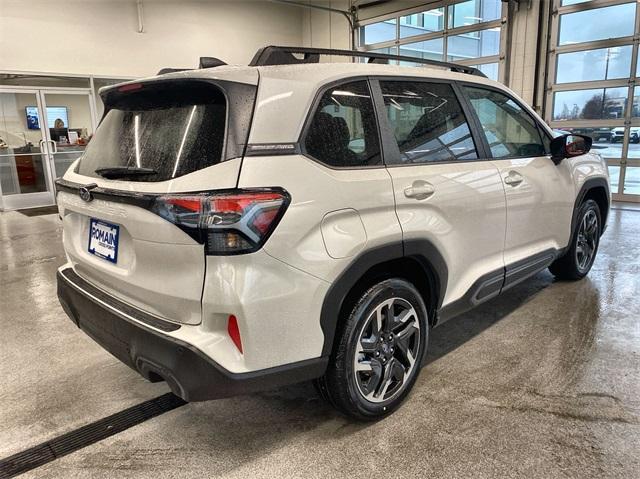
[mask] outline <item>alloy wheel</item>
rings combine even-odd
[[[353,362],[356,384],[361,395],[368,401],[375,403],[385,402],[396,396],[403,390],[415,367],[421,345],[419,320],[417,312],[407,300],[395,297],[381,302],[368,317],[360,331]]]
[[[579,271],[584,271],[588,269],[592,262],[596,251],[599,231],[598,224],[598,219],[596,213],[592,208],[584,214],[578,233],[576,251],[576,260]]]

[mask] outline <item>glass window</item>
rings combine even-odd
[[[47,121],[49,125],[50,138],[57,143],[56,152],[53,156],[55,176],[61,178],[74,161],[82,155],[93,133],[93,126],[90,103],[90,98],[89,94],[53,93],[45,92],[45,101],[47,105],[56,105],[51,107],[47,106]]]
[[[562,0],[561,5],[564,6],[577,4],[586,2],[592,0]]]
[[[640,87],[636,86],[633,91],[633,95],[632,116],[635,118],[640,117]]]
[[[400,47],[400,54],[403,55],[426,59],[443,60],[444,48],[444,40],[441,38],[436,39],[402,45]],[[408,64],[408,62],[401,62],[401,64]],[[415,66],[420,64],[411,64]]]
[[[327,91],[322,97],[312,120],[304,141],[306,152],[318,160],[328,165],[338,167],[352,167],[376,165],[381,164],[381,159],[375,115],[369,90],[366,82],[360,81],[337,86]]]
[[[495,81],[498,81],[499,69],[499,63],[486,63],[488,64],[471,65],[476,68],[477,68],[489,78]]]
[[[525,157],[541,156],[545,154],[546,150],[536,123],[534,119],[512,99],[506,95],[496,91],[469,87],[464,87],[477,114],[494,158]]]
[[[640,167],[633,167],[627,166],[625,172],[624,188],[623,193],[626,194],[640,195]]]
[[[631,67],[632,45],[626,45],[627,46],[614,47],[568,53],[559,54],[557,62],[556,83],[560,83],[603,80],[612,79],[626,78],[630,76]]]
[[[617,193],[619,186],[620,174],[621,166],[608,166],[608,168],[610,179],[610,187],[612,193]]]
[[[386,54],[397,55],[397,47],[393,46],[394,47],[386,47],[367,50],[369,52],[379,53]],[[369,58],[363,57],[357,57],[357,61],[361,63],[368,63]],[[388,60],[388,64],[392,65],[396,65],[398,63],[397,60]]]
[[[635,2],[565,14],[560,16],[559,45],[563,45],[591,41],[630,36],[634,34],[636,4]]]
[[[623,118],[626,111],[626,105],[628,93],[628,88],[624,87],[617,88],[594,89],[567,91],[555,92],[554,97],[553,120],[600,119],[608,119]]]
[[[394,40],[396,39],[396,19],[393,18],[388,20],[367,25],[361,28],[361,40],[364,45],[379,43]]]
[[[478,157],[467,121],[452,88],[449,84],[418,82],[382,81],[381,87],[388,118],[400,150],[402,163],[420,163],[453,160],[472,160]]]
[[[501,0],[471,0],[453,5],[448,8],[448,24],[449,28],[454,28],[466,26],[499,19],[501,15]]]
[[[47,191],[46,170],[48,163],[40,147],[40,141],[43,137],[42,129],[47,127],[42,120],[42,112],[37,106],[37,96],[32,93],[0,93],[0,186],[4,195],[43,192]]]
[[[640,127],[635,127],[631,126],[629,134],[629,143],[628,147],[627,158],[636,159],[640,158]]]
[[[397,47],[393,46],[391,47],[387,47],[379,48],[368,50],[367,51],[378,53],[389,54],[396,55],[397,53]]]
[[[500,27],[488,29],[447,37],[447,60],[451,61],[455,61],[488,56],[498,55],[500,48]]]
[[[442,31],[444,27],[444,7],[400,17],[400,39],[432,32]]]

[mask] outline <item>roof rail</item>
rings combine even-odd
[[[258,50],[249,64],[249,66],[257,66],[280,65],[312,63],[318,63],[321,55],[356,57],[368,58],[368,63],[388,63],[389,60],[396,60],[424,64],[448,69],[454,72],[486,77],[479,69],[450,62],[440,61],[429,59],[425,59],[402,55],[395,55],[353,50],[331,49],[304,47],[274,46],[267,46]],[[297,58],[294,54],[302,54],[304,58]]]

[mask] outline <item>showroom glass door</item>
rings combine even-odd
[[[55,179],[63,175],[67,169],[83,152],[95,128],[95,118],[90,90],[64,90],[12,88],[0,88],[0,209],[8,210],[53,205],[55,201]]]
[[[90,138],[93,134],[95,126],[94,121],[93,103],[89,92],[69,90],[41,90],[41,97],[47,125],[45,132],[50,160],[51,172],[54,179],[62,176],[71,164],[82,155]]]
[[[0,93],[0,209],[19,209],[54,204],[54,195],[53,178],[51,174],[50,159],[43,115],[43,107],[39,90],[1,88]]]

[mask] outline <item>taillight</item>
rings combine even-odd
[[[289,203],[289,196],[285,191],[277,189],[259,190],[236,190],[227,192],[160,196],[156,198],[151,210],[179,227],[197,241],[205,245],[205,252],[210,255],[223,255],[247,253],[255,251],[261,247],[275,228]]]

